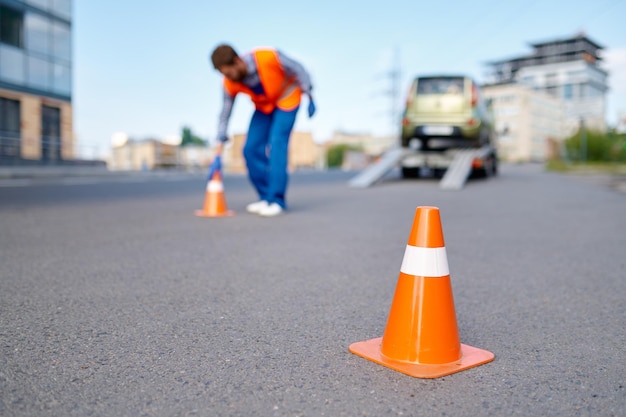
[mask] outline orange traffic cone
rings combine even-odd
[[[440,218],[439,209],[435,207],[418,207],[409,237],[386,327],[383,337],[355,343],[349,346],[350,352],[408,375],[421,378],[435,378],[447,375],[489,362],[494,359],[493,353],[466,345],[460,344],[446,252]]]
[[[207,184],[204,203],[202,210],[195,210],[194,215],[202,217],[218,217],[233,216],[235,212],[228,210],[224,193],[224,189],[221,176],[220,171],[215,171]]]

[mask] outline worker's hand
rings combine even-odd
[[[313,99],[311,95],[309,95],[308,113],[308,117],[310,118],[314,115],[316,111],[316,107]]]
[[[218,145],[221,145],[228,141],[228,137],[225,135],[221,135],[217,137],[218,143]]]
[[[222,167],[221,158],[221,154],[217,154],[214,159],[209,168],[209,173],[208,171],[207,179],[208,181],[212,180],[213,177],[216,172],[221,172]]]
[[[225,141],[219,140],[217,146],[216,144],[215,150],[216,156],[221,156],[223,152],[224,144]]]

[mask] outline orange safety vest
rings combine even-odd
[[[302,92],[300,87],[295,77],[288,77],[278,57],[278,53],[274,50],[270,49],[261,49],[253,51],[253,53],[261,83],[265,94],[258,95],[242,83],[234,82],[224,77],[224,87],[227,93],[234,97],[237,94],[241,92],[249,95],[255,105],[256,109],[266,114],[270,113],[276,108],[287,111],[293,110],[299,106]]]

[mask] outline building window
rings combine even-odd
[[[25,2],[30,4],[34,6],[44,10],[48,10],[48,5],[49,1],[47,0],[26,0]]]
[[[27,13],[25,22],[26,30],[26,48],[29,52],[51,57],[68,62],[71,62],[71,31],[68,24],[56,22],[50,19],[34,13]]]
[[[0,98],[0,160],[5,159],[18,158],[21,153],[20,149],[21,145],[20,140],[20,101]]]
[[[587,86],[588,92],[588,96],[592,98],[594,98],[601,97],[603,94],[602,90],[593,85],[589,85]]]
[[[70,62],[71,60],[71,33],[69,25],[53,22],[52,25],[52,46],[52,53],[56,59],[65,60],[63,61]]]
[[[11,8],[0,6],[0,42],[20,48],[23,48],[23,14]]]
[[[71,0],[23,0],[23,2],[27,3],[42,10],[52,13],[61,17],[65,19],[70,20],[71,16]]]
[[[33,89],[36,94],[50,94],[71,97],[72,61],[71,0],[28,0],[23,2],[51,13],[60,12],[57,17],[50,16],[35,10],[28,9],[24,12],[18,11],[5,6],[0,6],[0,80],[22,87]],[[63,21],[63,17],[67,17],[67,21]]]
[[[572,84],[565,84],[563,87],[563,99],[566,100],[571,100],[573,97],[573,88]]]
[[[52,11],[56,14],[60,16],[69,20],[71,17],[71,0],[54,0],[52,3]]]
[[[71,95],[71,68],[68,66],[57,64],[53,64],[53,72],[52,88],[54,92],[60,94],[68,96]]]
[[[42,114],[41,127],[42,135],[41,139],[42,161],[61,160],[61,113],[59,108],[43,105],[42,108]]]
[[[25,20],[26,32],[26,48],[29,52],[33,52],[47,56],[50,55],[50,20],[38,14],[32,13],[28,13]]]
[[[0,44],[0,79],[17,84],[23,84],[25,81],[25,56],[22,50],[11,46]]]
[[[525,76],[521,78],[521,83],[528,86],[533,86],[535,82],[534,76],[530,75],[529,76]]]
[[[557,73],[549,73],[547,74],[546,75],[546,81],[549,83],[555,83],[557,79]]]
[[[549,86],[551,87],[547,87],[545,91],[550,95],[554,97],[557,97],[558,95],[558,88],[555,86]]]
[[[585,78],[586,72],[583,70],[576,70],[574,71],[569,71],[567,72],[567,76],[571,79],[578,79]]]
[[[50,90],[50,79],[49,75],[51,71],[50,67],[51,67],[50,63],[47,60],[32,56],[28,57],[28,85],[34,88],[37,88],[45,90]]]

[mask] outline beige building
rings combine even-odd
[[[550,143],[562,141],[567,133],[564,129],[564,115],[563,104],[560,100],[540,91],[536,91],[520,84],[483,85],[483,93],[487,99],[491,100],[494,117],[495,129],[498,135],[497,147],[499,160],[515,162],[544,161],[552,156],[553,148]]]
[[[0,107],[4,124],[10,125],[9,129],[3,130],[0,134],[0,159],[19,159],[51,161],[75,159],[75,140],[73,132],[73,122],[72,107],[70,102],[53,98],[4,89],[0,89]]]
[[[151,170],[157,168],[177,168],[190,170],[199,169],[206,169],[214,159],[215,153],[214,147],[208,146],[190,146],[181,147],[177,144],[154,139],[140,140],[133,140],[122,134],[113,138],[113,144],[108,166],[112,170]],[[316,144],[311,134],[306,132],[292,132],[289,147],[289,170],[292,171],[303,168],[319,168],[324,156],[323,146]],[[243,173],[247,172],[245,161],[243,157],[243,147],[245,143],[246,134],[235,134],[226,144],[223,154],[223,166],[224,172],[233,173]]]
[[[375,158],[380,156],[386,152],[390,148],[398,144],[399,142],[398,138],[393,136],[373,136],[369,134],[360,134],[341,132],[338,131],[333,133],[332,138],[327,143],[327,147],[342,144],[354,146],[361,149],[365,155],[371,158]]]
[[[111,157],[107,164],[110,170],[150,170],[156,168],[168,168],[180,166],[181,162],[178,145],[166,144],[158,140],[150,139],[138,141],[130,139],[123,143],[114,145],[111,151]]]
[[[348,133],[344,132],[336,131],[330,140],[325,143],[326,150],[337,145],[347,145],[355,149],[346,150],[343,156],[342,169],[347,170],[360,169],[364,168],[381,156],[389,149],[399,144],[399,138],[392,136],[373,136],[369,134]]]

